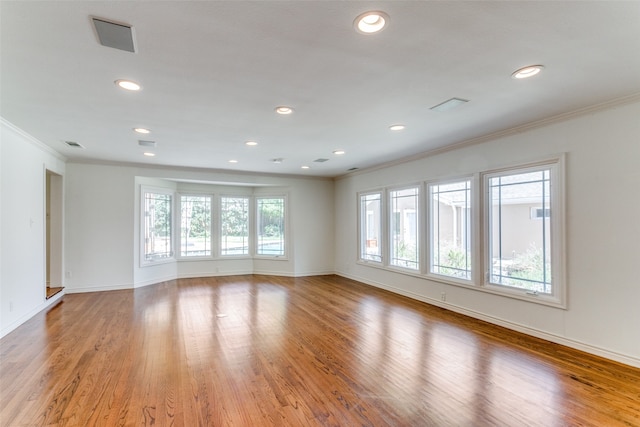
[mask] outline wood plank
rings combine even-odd
[[[489,324],[337,276],[294,278],[255,275],[176,280],[134,290],[65,295],[61,304],[39,314],[0,341],[0,425],[113,426],[117,425],[166,426],[427,426],[432,425],[499,426],[640,426],[640,370]]]

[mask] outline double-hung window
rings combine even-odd
[[[233,196],[223,196],[220,200],[221,225],[220,244],[220,254],[224,256],[237,255],[249,255],[249,197]]]
[[[285,255],[285,197],[257,197],[256,202],[257,214],[256,218],[257,228],[257,237],[256,254],[262,256],[275,256],[277,257]]]
[[[360,237],[359,245],[360,251],[359,259],[365,261],[382,262],[382,246],[381,242],[382,232],[382,192],[374,192],[376,193],[362,194],[359,197],[360,201],[359,205],[360,231],[359,235]]]
[[[143,245],[143,255],[142,264],[165,260],[173,258],[172,227],[172,205],[173,197],[170,191],[166,192],[160,189],[149,189],[142,187],[143,228],[142,233]]]
[[[419,259],[419,186],[413,186],[408,188],[393,190],[389,192],[390,228],[389,244],[390,248],[390,265],[398,267],[402,267],[418,271],[420,267]]]
[[[562,286],[562,253],[563,241],[561,237],[563,213],[561,199],[561,183],[559,179],[559,161],[546,164],[485,174],[486,245],[487,285],[506,290],[520,291],[532,296],[547,297],[556,302],[562,302],[561,290]]]
[[[471,195],[471,179],[458,180],[460,181],[441,183],[432,183],[428,184],[429,210],[429,273],[465,280],[472,280],[472,272]]]
[[[211,218],[212,206],[212,197],[208,195],[180,195],[180,257],[209,257],[212,255],[211,248],[211,242],[212,222]]]

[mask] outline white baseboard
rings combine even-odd
[[[255,274],[251,271],[239,270],[236,271],[214,272],[215,273],[210,272],[202,273],[189,273],[185,274],[183,273],[179,274],[177,278],[181,279],[197,278],[212,277],[231,276]]]
[[[436,299],[430,298],[394,287],[386,284],[339,272],[336,272],[337,275],[379,288],[436,306],[461,314],[532,336],[562,345],[618,362],[635,367],[640,368],[640,359],[629,355],[623,354],[585,343],[580,341],[549,333],[544,331],[472,310]]]
[[[51,307],[59,302],[65,294],[65,289],[64,289],[55,295],[48,299],[20,317],[4,327],[0,331],[0,338],[4,337],[17,328],[21,325],[29,320],[41,311]]]
[[[93,286],[89,286],[69,288],[65,288],[66,294],[82,293],[101,292],[106,291],[121,290],[134,289],[134,284],[121,284],[119,285],[111,285]]]

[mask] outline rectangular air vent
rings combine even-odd
[[[100,44],[104,46],[135,53],[136,52],[135,41],[132,27],[130,25],[113,22],[100,18],[92,17],[93,24]]]
[[[156,147],[156,142],[154,141],[143,140],[139,140],[138,142],[140,146],[151,147]]]
[[[330,159],[323,158],[319,158],[313,161],[316,162],[320,163],[328,161]]]
[[[64,141],[69,147],[76,148],[85,148],[85,147],[78,143],[73,141]]]
[[[357,167],[353,167],[351,168],[350,168],[346,171],[354,171],[360,169]]]
[[[453,109],[470,101],[469,100],[458,98],[452,98],[450,99],[430,108],[432,110],[441,112],[445,112]]]

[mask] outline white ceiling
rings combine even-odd
[[[80,159],[317,176],[340,176],[352,167],[364,168],[482,136],[640,92],[640,2],[488,1],[389,1],[0,1],[1,33],[1,116],[71,159]],[[133,25],[137,43],[137,54],[99,45],[89,16],[95,16]],[[387,29],[376,35],[361,35],[352,28],[355,17],[366,10],[383,10],[391,17]],[[530,64],[544,64],[544,72],[528,80],[511,79],[512,71]],[[471,101],[450,112],[435,112],[429,108],[454,96]],[[125,92],[114,85],[115,79],[134,79],[144,87],[139,93]],[[156,158],[143,157],[137,139],[157,141]],[[287,104],[296,110],[291,116],[277,116],[274,107]],[[131,130],[135,127],[148,127],[153,133],[140,137]],[[403,132],[392,132],[387,127],[398,122],[407,125]],[[76,141],[86,149],[70,149],[63,141]],[[258,147],[246,147],[244,141],[258,140]],[[342,157],[331,153],[336,149],[347,150]],[[328,158],[327,163],[313,163],[317,158]],[[284,158],[281,164],[272,163],[273,158]]]

